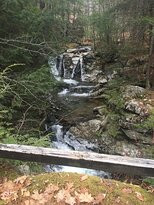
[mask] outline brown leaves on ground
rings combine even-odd
[[[135,192],[136,196],[140,201],[144,201],[144,198],[141,193],[137,192]]]
[[[87,178],[88,180],[88,175],[85,175],[81,176],[80,180],[81,182],[86,180]]]
[[[8,180],[10,181],[5,180],[2,185],[1,183],[0,186],[0,199],[4,201],[6,203],[4,204],[25,205],[46,205],[51,204],[56,205],[76,205],[85,204],[96,205],[100,205],[105,203],[105,200],[108,200],[109,195],[114,191],[112,190],[106,190],[106,193],[98,193],[100,194],[94,196],[92,192],[91,194],[89,189],[81,186],[76,189],[74,183],[72,182],[66,182],[64,187],[59,186],[59,184],[56,185],[48,182],[48,184],[47,185],[45,181],[46,187],[41,190],[30,191],[29,186],[30,186],[32,182],[31,178],[30,178],[26,176],[22,176],[13,181]],[[121,187],[121,193],[125,194],[123,195],[128,195],[133,194],[139,202],[144,202],[145,200],[143,196],[140,192],[135,192],[132,188],[127,186],[125,188],[124,185],[122,189]],[[116,196],[118,197],[114,199],[115,204],[119,204],[121,205],[121,197],[123,196]],[[83,182],[89,178],[87,175],[82,175],[79,180]],[[112,184],[110,182],[109,187],[107,183],[107,186],[109,189]],[[115,182],[115,186],[117,187],[116,184]]]
[[[61,204],[72,205],[76,205],[84,203],[98,205],[105,199],[106,195],[107,194],[99,194],[98,196],[94,197],[93,197],[91,193],[88,192],[88,189],[84,188],[79,189],[81,190],[75,191],[74,184],[75,183],[66,183],[65,188],[60,189],[57,185],[52,184],[48,184],[44,191],[40,190],[42,191],[35,190],[31,194],[27,187],[31,184],[31,180],[30,178],[26,176],[22,176],[13,181],[6,181],[2,184],[0,186],[0,199],[4,201],[5,201],[6,204],[10,204],[33,205],[44,205],[52,203],[53,204]],[[85,181],[88,177],[87,175],[83,175],[80,179],[81,181]]]
[[[123,187],[122,192],[126,194],[131,194],[133,192],[131,188],[124,188]]]
[[[20,191],[23,195],[24,192],[22,188],[24,187],[28,187],[31,183],[31,179],[30,178],[26,176],[21,176],[23,177],[20,177],[13,181],[6,181],[2,184],[0,184],[0,199],[4,200],[7,203],[14,201],[15,201],[18,199],[18,195]]]

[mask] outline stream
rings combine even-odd
[[[65,120],[70,126],[76,124],[95,118],[93,111],[94,108],[101,105],[100,100],[97,100],[90,97],[92,92],[96,85],[86,81],[86,71],[84,65],[84,57],[90,53],[92,48],[88,47],[81,47],[77,49],[70,49],[65,53],[59,56],[55,59],[50,59],[49,64],[53,75],[57,81],[64,82],[67,86],[62,89],[58,94],[57,92],[57,97],[59,101],[65,107],[65,111],[61,112],[61,118]],[[77,139],[73,134],[71,134],[64,124],[57,119],[57,122],[53,125],[49,125],[51,126],[46,125],[46,130],[50,129],[53,134],[51,147],[59,150],[66,150],[85,151],[90,152],[97,151],[97,147],[94,144],[82,139],[82,141]],[[110,174],[103,171],[91,170],[89,169],[72,167],[52,165],[46,165],[44,169],[48,172],[72,172],[91,175],[99,176],[103,178],[110,178]]]

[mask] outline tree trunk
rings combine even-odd
[[[153,89],[154,87],[154,36],[153,32],[154,28],[152,31],[152,35],[150,45],[149,60],[149,64],[147,69],[146,84],[146,88],[149,89],[152,87]]]

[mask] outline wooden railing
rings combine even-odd
[[[107,171],[111,173],[124,173],[128,175],[149,176],[154,177],[154,160],[138,158],[125,157],[112,155],[99,154],[91,152],[66,151],[58,150],[50,148],[46,148],[30,146],[19,145],[9,144],[0,144],[0,158],[4,158],[11,159],[28,161],[39,162],[49,164],[61,165],[79,167],[92,169],[99,170]]]

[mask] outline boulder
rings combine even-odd
[[[132,99],[132,100],[127,101],[125,104],[125,108],[126,110],[139,115],[143,117],[145,117],[149,115],[150,110],[149,105],[144,104],[141,100]]]
[[[116,141],[115,145],[113,147],[114,153],[115,153],[122,156],[138,157],[141,157],[142,155],[141,151],[140,150],[137,146],[132,143],[130,143],[127,141]]]
[[[144,96],[146,92],[147,91],[143,88],[138,86],[128,85],[125,87],[124,86],[123,93],[123,98],[128,99],[136,98],[140,98]]]
[[[96,134],[96,132],[100,130],[101,128],[102,122],[101,120],[93,119],[95,120],[86,121],[88,122],[81,123],[78,125],[74,127],[71,127],[69,131],[71,133],[75,136],[77,137],[81,137],[89,139],[90,138],[95,138]]]
[[[74,150],[79,151],[96,151],[96,153],[98,149],[98,145],[89,141],[86,140],[80,137],[77,137],[73,135],[69,130],[64,137],[64,140],[66,144]]]
[[[107,136],[103,134],[101,139],[99,141],[99,152],[114,155],[126,156],[135,157],[140,157],[143,155],[138,147],[138,146],[133,143],[123,139],[124,140],[119,140],[115,138],[108,136]]]
[[[136,114],[130,113],[126,113],[124,117],[120,119],[122,120],[119,121],[120,125],[120,127],[124,129],[134,129],[136,124],[138,124],[142,123],[144,119],[143,118],[143,117]]]

